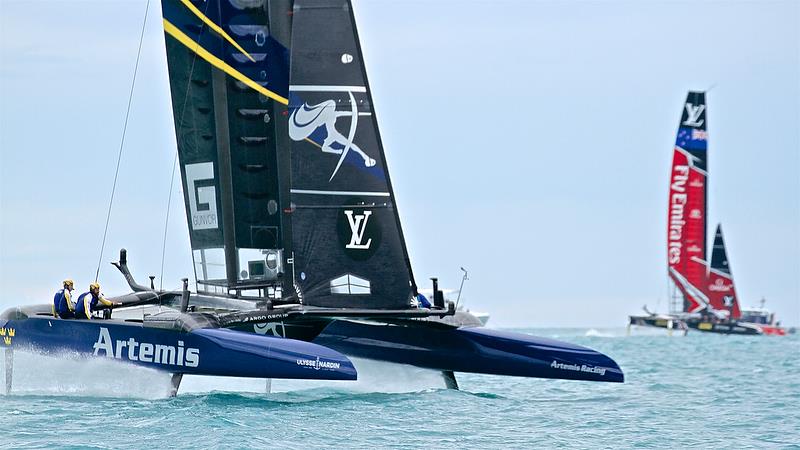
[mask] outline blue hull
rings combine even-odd
[[[624,374],[615,361],[600,352],[584,347],[555,340],[518,333],[493,330],[478,327],[444,328],[424,326],[377,325],[354,321],[336,320],[331,323],[312,341],[351,356],[412,365],[436,370],[530,377],[612,382],[624,382]]]
[[[172,373],[243,377],[340,380],[356,380],[356,370],[348,358],[334,350],[312,343],[283,338],[265,336],[225,329],[199,329],[187,332],[145,327],[141,323],[110,320],[66,320],[44,317],[37,317],[19,320],[0,320],[0,347],[37,351],[47,354],[66,352],[89,356],[111,358]]]

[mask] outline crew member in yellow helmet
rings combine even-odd
[[[75,306],[71,298],[71,291],[74,290],[74,282],[70,279],[63,280],[63,288],[57,291],[54,297],[52,312],[54,317],[58,317],[65,319],[74,318],[75,314]]]
[[[79,296],[75,308],[75,316],[79,319],[91,319],[91,313],[96,310],[100,309],[98,303],[109,307],[122,305],[119,303],[114,303],[104,298],[100,292],[100,285],[95,282],[90,284],[89,288],[89,292],[84,293]]]

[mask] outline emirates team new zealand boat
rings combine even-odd
[[[172,373],[176,392],[182,373],[273,378],[353,379],[357,375],[347,356],[418,366],[441,372],[448,387],[458,388],[454,372],[613,382],[623,382],[623,372],[611,358],[589,348],[530,335],[484,329],[477,318],[445,301],[434,279],[432,307],[421,307],[389,176],[352,11],[350,0],[161,0],[179,161],[198,292],[169,292],[135,283],[123,249],[116,264],[134,292],[112,299],[124,304],[111,320],[54,320],[47,305],[8,310],[0,321],[8,349],[32,347],[43,351],[66,350],[149,365]],[[143,305],[155,313],[124,314]]]
[[[787,332],[775,323],[773,315],[756,314],[757,310],[741,310],[736,292],[725,246],[721,225],[717,225],[712,250],[710,263],[706,254],[708,161],[707,108],[704,92],[689,92],[683,110],[674,149],[669,194],[667,242],[668,274],[675,292],[676,302],[671,302],[669,314],[651,314],[629,317],[629,325],[649,326],[683,330],[694,329],[706,332],[753,335],[766,334],[782,335]]]

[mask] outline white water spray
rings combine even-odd
[[[13,385],[11,395],[53,395],[99,397],[138,398],[151,399],[167,397],[170,389],[170,377],[168,373],[129,364],[106,358],[88,358],[69,353],[60,354],[56,356],[17,351],[14,352]],[[3,373],[5,369],[3,361]]]
[[[390,393],[416,392],[429,389],[441,389],[446,388],[441,372],[407,365],[389,363],[350,357],[358,372],[358,381],[294,380],[272,379],[271,392],[275,393],[324,388],[348,392],[369,393],[373,392]],[[251,392],[262,393],[266,392],[266,381],[262,379],[198,376],[184,376],[179,393],[201,393],[214,391],[233,392]]]
[[[153,399],[169,397],[170,392],[170,374],[168,373],[107,358],[88,358],[69,353],[50,355],[16,351],[14,355],[14,373],[12,395],[46,395]],[[441,372],[411,366],[356,358],[351,358],[358,372],[358,381],[292,380],[273,379],[271,383],[271,393],[280,393],[322,388],[346,392],[369,393],[401,393],[446,388]],[[241,392],[264,393],[268,390],[266,379],[185,375],[178,394],[217,392]],[[2,374],[5,369],[1,360]]]

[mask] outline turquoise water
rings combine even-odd
[[[685,337],[640,332],[626,338],[624,330],[533,329],[517,330],[591,346],[612,356],[626,372],[626,384],[609,384],[457,374],[462,391],[446,391],[438,375],[432,371],[356,360],[360,375],[359,382],[320,383],[274,380],[270,395],[263,380],[187,377],[177,398],[165,398],[169,379],[160,373],[101,360],[88,361],[64,360],[17,354],[14,394],[1,398],[0,446],[32,448],[68,447],[121,448],[410,447],[608,448],[613,447],[667,448],[698,447],[800,448],[800,337],[729,337],[695,333]]]

